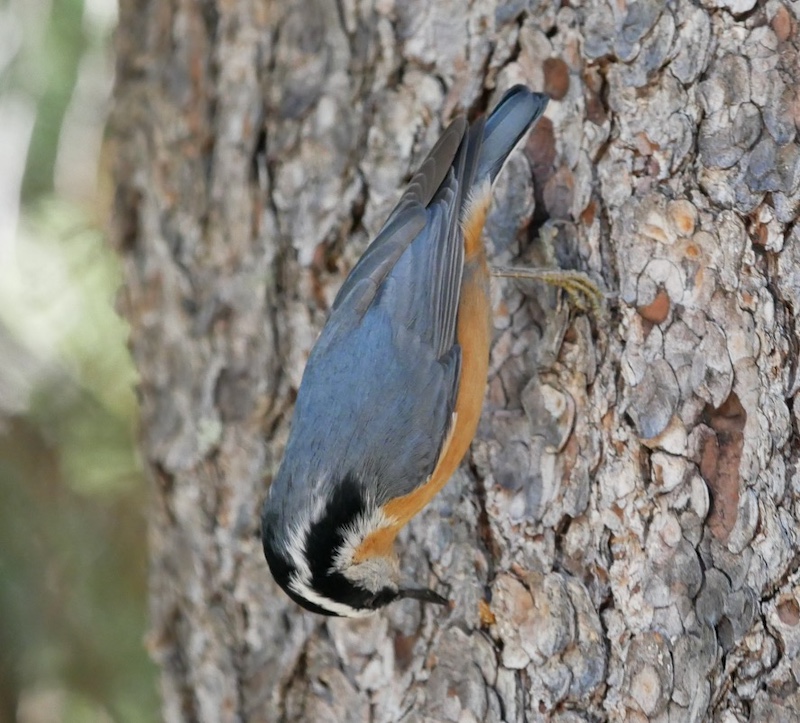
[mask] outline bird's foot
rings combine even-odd
[[[572,304],[577,308],[583,311],[590,311],[596,316],[601,315],[605,295],[598,285],[585,273],[580,271],[545,268],[511,267],[491,267],[493,276],[537,281],[563,289],[567,294]]]

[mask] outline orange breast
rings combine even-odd
[[[457,338],[462,350],[461,376],[456,402],[453,428],[443,446],[436,467],[428,480],[410,493],[389,501],[382,510],[392,523],[368,535],[353,555],[356,563],[373,556],[391,554],[395,538],[402,527],[433,499],[454,473],[469,448],[478,426],[487,382],[492,321],[489,293],[489,272],[481,237],[490,198],[487,193],[470,205],[464,226],[465,259],[457,326]]]

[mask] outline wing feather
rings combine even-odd
[[[478,120],[469,127],[462,117],[451,124],[423,162],[382,229],[348,276],[335,300],[329,320],[311,354],[301,383],[284,461],[275,480],[269,503],[286,529],[293,529],[307,519],[310,484],[318,490],[348,476],[359,479],[371,504],[378,504],[413,491],[431,475],[451,424],[459,387],[462,351],[456,336],[464,257],[462,222],[473,185],[492,179],[522,134],[543,110],[547,99],[519,87],[510,90],[487,121]],[[286,494],[293,484],[302,485],[303,494]]]
[[[366,289],[377,289],[403,253],[424,227],[427,219],[426,209],[448,174],[467,129],[466,119],[458,118],[450,124],[412,178],[401,198],[379,233],[353,268],[340,289],[333,303],[332,310],[337,310],[356,287],[362,289],[362,293],[369,293]],[[349,303],[362,309],[369,305],[357,295],[349,298]],[[369,279],[370,284],[361,284],[365,279]]]

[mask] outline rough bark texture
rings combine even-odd
[[[132,326],[132,351],[141,374],[142,451],[152,476],[150,649],[160,666],[166,720],[283,721],[792,721],[800,716],[800,505],[798,371],[800,284],[799,3],[788,0],[613,1],[355,0],[122,0],[114,133],[116,140],[116,240],[126,267],[122,307]],[[550,291],[516,283],[499,284],[489,389],[479,432],[468,459],[446,489],[401,537],[400,564],[419,579],[451,591],[452,611],[405,601],[366,621],[325,620],[299,611],[272,583],[260,550],[258,512],[283,448],[303,365],[338,285],[385,217],[405,179],[454,113],[484,111],[514,81],[548,91],[555,99],[539,126],[501,174],[486,238],[496,263],[531,263],[546,257],[535,236],[543,219],[560,219],[554,253],[561,266],[584,269],[618,297],[599,321],[564,310]]]

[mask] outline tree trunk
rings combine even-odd
[[[798,2],[770,0],[499,2],[492,0],[336,0],[122,0],[114,115],[116,201],[115,238],[126,268],[121,306],[132,327],[131,348],[141,376],[141,449],[152,479],[149,649],[160,664],[165,720],[237,721],[791,721],[800,716],[800,487],[797,396],[800,292],[800,202]],[[339,284],[383,221],[409,174],[454,114],[483,112],[515,81],[552,94],[547,115],[500,175],[486,238],[495,264],[543,263],[548,253],[537,233],[544,219],[562,220],[552,241],[559,266],[584,269],[614,296],[600,318],[568,311],[549,290],[515,281],[498,284],[489,388],[479,432],[461,471],[399,538],[403,571],[450,593],[452,611],[405,601],[363,621],[325,619],[301,611],[273,583],[260,550],[259,511],[284,446],[304,363]]]

